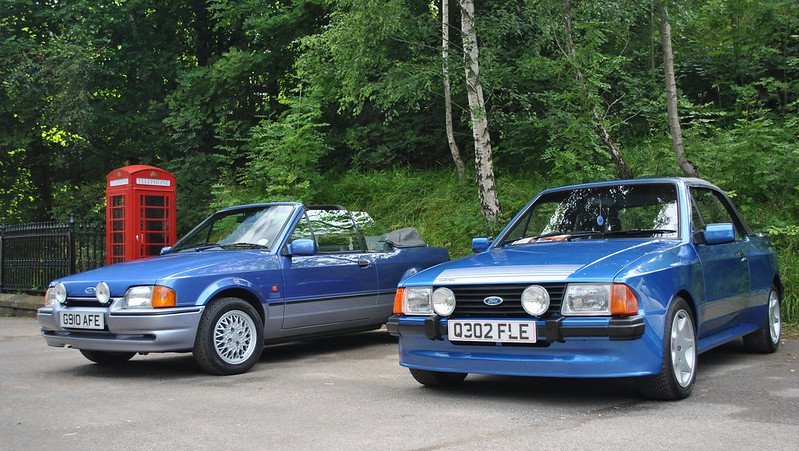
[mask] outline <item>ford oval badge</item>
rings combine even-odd
[[[494,306],[502,304],[504,302],[502,298],[497,296],[490,296],[485,298],[484,297],[483,303],[489,306]]]
[[[87,295],[94,295],[96,291],[96,287],[92,286],[90,287],[89,287],[84,290]]]

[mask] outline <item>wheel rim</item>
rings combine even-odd
[[[217,322],[214,329],[214,347],[217,353],[222,360],[229,364],[239,364],[245,362],[254,352],[257,345],[254,340],[255,334],[255,324],[251,318],[245,312],[238,310],[232,310],[224,314]]]
[[[692,322],[689,314],[684,310],[680,310],[675,315],[672,323],[671,332],[671,359],[674,377],[679,385],[684,388],[688,387],[693,380],[696,360],[696,353],[694,332]]]
[[[776,291],[771,291],[769,299],[768,315],[770,335],[772,343],[776,344],[780,338],[781,330],[781,318],[779,296]]]

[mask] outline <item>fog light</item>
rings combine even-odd
[[[434,290],[432,294],[432,303],[434,311],[439,315],[444,316],[449,316],[454,310],[456,305],[456,301],[454,293],[450,289],[441,287]]]
[[[539,285],[531,285],[524,290],[521,297],[521,302],[524,309],[530,315],[537,317],[543,315],[548,310],[550,303],[550,298],[547,290]]]
[[[96,298],[101,304],[105,304],[109,302],[110,298],[110,289],[108,285],[104,282],[99,282],[96,287]]]

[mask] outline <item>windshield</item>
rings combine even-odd
[[[501,247],[551,241],[583,239],[648,238],[678,239],[678,211],[676,186],[668,183],[647,184],[624,184],[611,186],[585,187],[547,193],[538,198],[504,235],[499,237]]]
[[[192,250],[196,251],[212,249],[270,249],[293,212],[294,207],[290,205],[272,205],[225,211],[214,214],[177,242],[170,252],[176,252]]]

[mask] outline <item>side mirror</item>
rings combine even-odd
[[[298,239],[287,245],[288,255],[293,256],[308,256],[316,254],[316,242],[311,239]]]
[[[729,223],[720,223],[718,224],[707,224],[704,232],[703,232],[705,243],[709,245],[729,243],[735,241],[735,232],[733,224]]]
[[[172,248],[172,246],[165,246],[163,247],[162,247],[159,253],[159,255],[163,255],[169,253],[169,252]]]
[[[473,252],[477,253],[482,252],[488,249],[491,244],[493,240],[493,237],[476,237],[472,239],[472,248]]]

